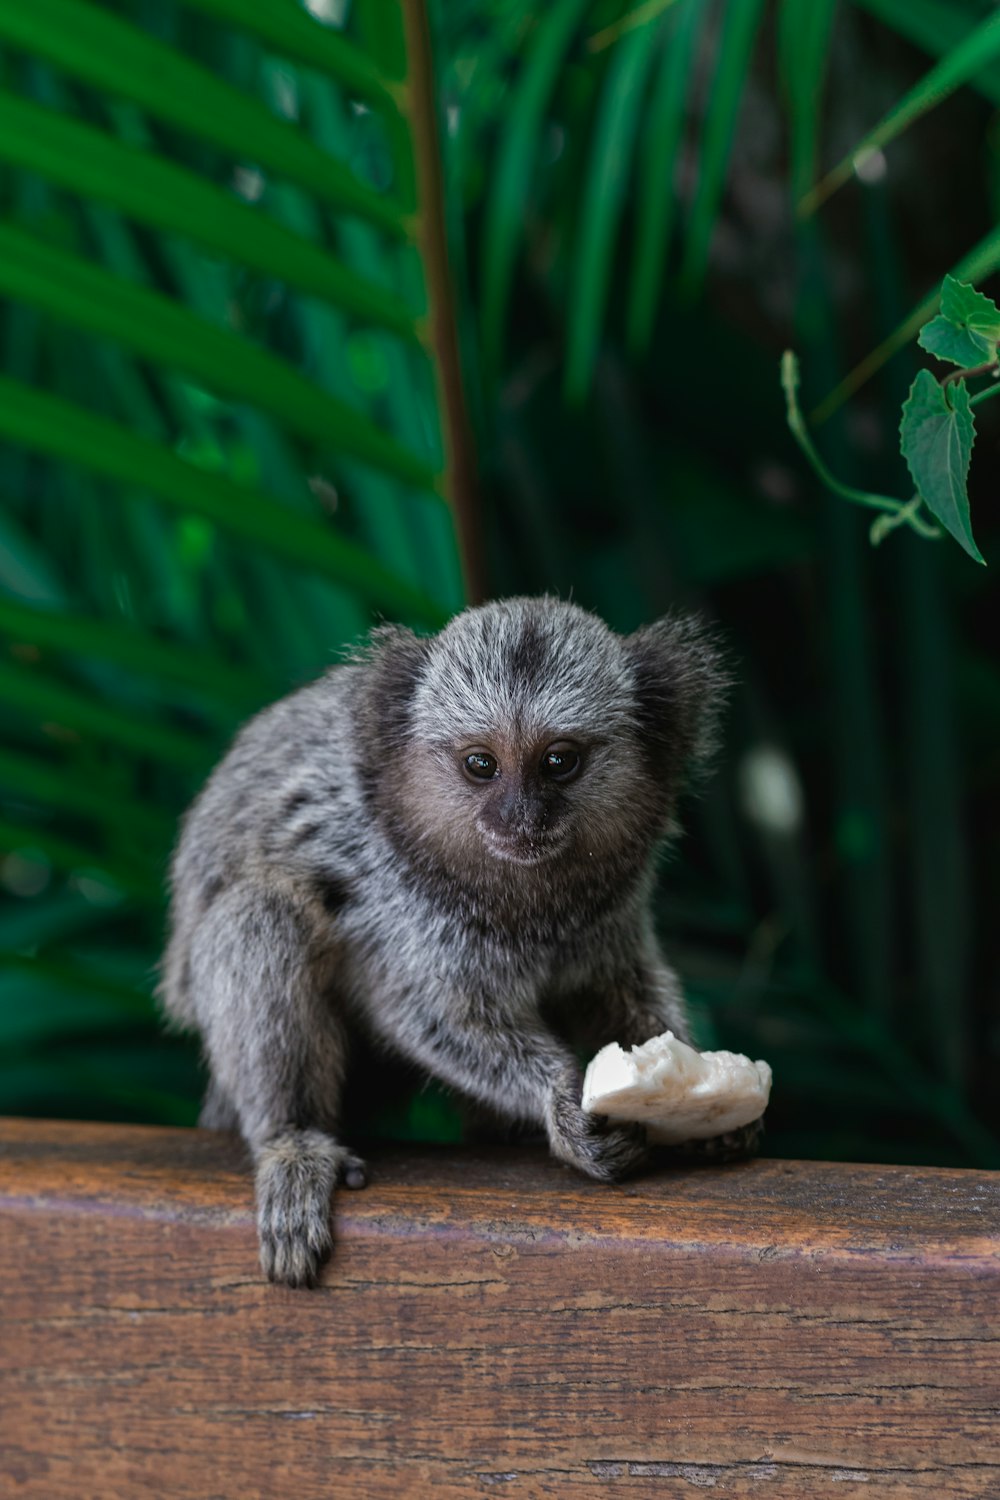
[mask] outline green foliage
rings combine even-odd
[[[909,526],[919,534],[929,538],[935,538],[939,533],[920,513],[923,503],[919,495],[910,501],[905,502],[843,484],[833,475],[820,456],[812,440],[799,405],[798,394],[800,377],[797,357],[790,351],[785,351],[781,365],[781,382],[786,402],[786,419],[790,430],[822,483],[834,494],[846,500],[885,513],[872,523],[870,539],[876,545],[889,530],[900,524]]]
[[[50,110],[0,90],[0,129],[7,161],[37,172],[48,181],[115,207],[142,224],[183,234],[207,248],[302,292],[323,298],[347,313],[419,343],[415,311],[385,287],[377,287],[330,255],[326,250],[263,215],[219,187],[129,141],[120,141],[79,121],[64,118]]]
[[[940,384],[928,370],[921,370],[914,379],[900,421],[900,448],[916,488],[916,495],[906,502],[861,491],[837,481],[818,455],[798,405],[798,364],[790,352],[783,357],[782,376],[788,426],[823,483],[842,498],[886,512],[871,525],[871,541],[876,545],[895,527],[905,524],[927,538],[940,534],[920,514],[925,507],[978,563],[986,563],[972,535],[968,491],[969,468],[975,436],[975,424],[965,376],[988,376],[993,380],[1000,372],[997,347],[1000,340],[1000,309],[986,296],[949,275],[942,284],[940,313],[918,333],[918,343],[937,358],[962,366],[963,376],[949,375]],[[991,396],[1000,388],[993,384],[979,393],[980,400]]]
[[[454,0],[436,6],[440,123],[418,108],[403,21],[425,7],[373,0],[309,10],[294,0],[0,0],[0,955],[0,1109],[190,1121],[200,1083],[192,1047],[159,1033],[150,998],[162,935],[164,870],[179,813],[238,724],[259,705],[321,670],[382,613],[431,629],[462,604],[455,458],[433,293],[445,270],[430,242],[421,161],[437,162],[451,225],[451,280],[484,478],[495,590],[560,589],[627,629],[681,601],[710,610],[742,663],[722,774],[684,814],[692,829],[665,875],[661,920],[693,993],[702,1039],[768,1056],[776,1066],[771,1150],[828,1156],[994,1162],[984,939],[996,892],[971,874],[970,832],[988,824],[1000,704],[1000,674],[981,646],[990,576],[951,548],[923,545],[943,529],[989,560],[997,547],[981,456],[970,468],[971,411],[994,395],[995,308],[970,289],[1000,265],[994,145],[985,124],[1000,95],[994,14],[985,0],[781,0],[776,10],[730,0]],[[809,377],[830,393],[804,418],[793,359],[782,367],[790,426],[835,499],[792,464],[769,370],[793,327]],[[946,373],[918,375],[907,440],[917,494],[894,500],[901,465],[891,435],[919,341]],[[444,1137],[455,1125],[446,1102],[428,1093],[387,1125]],[[824,178],[832,142],[839,157],[863,108],[876,123]],[[860,537],[856,505],[873,511],[872,536],[902,535],[874,555]],[[775,784],[799,814],[780,827],[764,815]],[[856,441],[853,420],[883,434],[881,451]],[[876,373],[862,406],[837,409]],[[967,468],[978,544],[968,529]]]
[[[0,191],[0,287],[7,303],[0,328],[0,684],[4,729],[0,766],[0,945],[4,1107],[80,1111],[90,1086],[103,1111],[192,1119],[197,1086],[191,1047],[157,1041],[151,993],[161,935],[165,868],[179,813],[237,726],[255,708],[321,669],[383,611],[420,627],[438,626],[463,600],[438,407],[440,318],[430,333],[428,224],[441,205],[417,197],[414,160],[432,120],[411,118],[411,77],[383,73],[380,56],[289,4],[159,6],[155,31],[117,10],[81,0],[0,1]],[[145,1059],[131,1077],[112,1081],[114,1050]],[[309,64],[296,76],[260,45]]]
[[[997,344],[1000,339],[1000,310],[987,296],[947,275],[941,289],[941,313],[923,328],[917,337],[920,346],[936,357],[968,369],[987,364],[996,364]]]
[[[6,2],[0,10],[0,35],[36,57],[44,58],[93,87],[130,100],[156,117],[189,131],[239,158],[252,160],[301,187],[332,208],[359,215],[392,234],[406,237],[405,205],[360,183],[347,165],[332,158],[288,122],[273,118],[263,103],[246,95],[205,68],[88,0],[33,0],[29,7]],[[282,50],[301,36],[303,17],[290,7],[273,8],[267,36]],[[340,79],[342,53],[335,40],[311,26],[316,49],[309,61]],[[383,83],[379,102],[389,102],[392,96]],[[367,67],[364,72],[378,84],[377,70]]]
[[[964,323],[958,323],[940,314],[920,330],[918,341],[922,348],[937,358],[957,365],[965,369],[973,368],[983,363],[990,351],[990,341]]]
[[[928,508],[976,561],[985,562],[971,535],[967,489],[968,472],[975,432],[968,392],[964,382],[960,380],[946,387],[938,383],[929,371],[923,370],[917,375],[903,409],[900,427],[901,448],[919,495]]]
[[[681,288],[690,296],[699,290],[706,274],[711,238],[720,209],[742,94],[764,9],[763,0],[729,0],[722,10],[716,64],[701,134],[698,179],[691,205],[680,275]]]
[[[574,260],[570,300],[579,313],[570,323],[565,369],[565,390],[568,401],[580,402],[589,387],[611,288],[613,254],[625,201],[628,168],[634,149],[640,106],[654,55],[646,40],[647,23],[630,30],[612,51],[595,122],[595,139],[584,199],[580,205],[579,247]]]
[[[711,79],[697,136],[697,173],[692,201],[684,218],[679,289],[688,299],[697,295],[705,277],[711,240],[722,201],[744,86],[765,11],[760,0],[733,0],[721,7],[708,0],[675,0],[671,4],[639,6],[622,17],[606,5],[588,6],[581,0],[563,0],[538,16],[529,28],[524,66],[497,122],[497,158],[485,192],[481,282],[484,357],[487,373],[496,378],[503,355],[515,266],[539,205],[545,213],[557,196],[558,241],[553,246],[566,296],[567,350],[563,387],[570,403],[580,404],[591,389],[602,330],[623,288],[631,346],[638,352],[648,348],[662,294],[675,220],[674,181],[682,151],[688,146],[692,83],[699,48],[713,31]],[[551,155],[546,132],[571,130],[585,99],[594,117],[578,121],[585,148],[574,169],[557,153],[550,171],[537,165]],[[622,250],[628,196],[636,209],[631,248]],[[461,50],[464,41],[457,25],[454,45]],[[601,14],[610,17],[606,26],[594,24]]]
[[[878,150],[888,145],[930,110],[939,105],[962,85],[977,79],[1000,60],[1000,18],[993,14],[950,47],[942,58],[885,116],[822,181],[807,197],[804,206],[806,211],[813,209],[839,187]]]

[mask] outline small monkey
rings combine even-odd
[[[600,1181],[614,1181],[642,1164],[647,1148],[641,1127],[614,1127],[581,1111],[578,1060],[612,1040],[630,1047],[668,1030],[690,1040],[683,991],[658,947],[649,910],[656,852],[671,833],[682,770],[706,755],[725,684],[717,653],[701,624],[672,616],[623,638],[575,604],[545,597],[508,599],[464,611],[433,638],[381,626],[354,658],[260,713],[243,729],[187,814],[172,866],[171,931],[160,992],[170,1019],[200,1031],[211,1075],[201,1124],[241,1130],[254,1158],[261,1265],[272,1281],[311,1285],[331,1248],[330,1201],[335,1185],[364,1186],[366,1165],[339,1139],[342,1091],[356,1041],[401,1057],[496,1116],[543,1127],[554,1155]]]

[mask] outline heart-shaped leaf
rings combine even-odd
[[[980,366],[995,358],[996,348],[986,337],[967,327],[959,327],[943,316],[938,316],[922,328],[918,335],[918,342],[922,348],[937,358],[968,369]]]
[[[941,312],[944,318],[958,327],[968,328],[970,332],[983,337],[995,346],[1000,340],[1000,308],[989,298],[969,285],[947,274],[942,284],[941,301]]]
[[[918,343],[935,357],[969,369],[997,360],[997,343],[1000,339],[1000,310],[992,300],[970,286],[949,275],[944,278],[941,295],[941,313],[922,328],[918,336]]]
[[[975,430],[968,392],[963,380],[943,388],[927,369],[917,374],[903,408],[900,429],[901,449],[918,491],[928,508],[974,560],[985,562],[972,536],[967,491],[967,478]]]

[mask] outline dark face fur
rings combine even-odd
[[[530,901],[566,898],[578,887],[601,892],[642,873],[656,844],[668,833],[681,767],[699,748],[704,709],[719,697],[716,659],[699,628],[689,621],[663,621],[629,638],[618,637],[596,617],[570,604],[545,598],[505,600],[462,613],[437,637],[423,642],[405,632],[385,632],[375,639],[376,667],[365,701],[365,740],[393,747],[385,772],[368,775],[370,794],[402,854],[483,896],[521,892]]]

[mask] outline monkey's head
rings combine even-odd
[[[572,877],[572,883],[621,877],[645,865],[654,846],[669,832],[683,768],[705,756],[725,685],[717,653],[703,627],[688,617],[668,617],[625,638],[613,633],[599,618],[570,603],[545,597],[502,600],[460,613],[438,636],[425,639],[391,626],[374,633],[361,713],[365,785],[402,852],[473,885]]]

